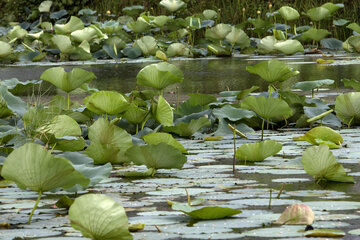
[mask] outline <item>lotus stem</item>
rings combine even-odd
[[[285,39],[287,40],[288,39],[287,30],[287,20],[285,20]]]
[[[314,98],[314,89],[312,89],[312,98]]]
[[[70,108],[70,100],[69,93],[67,93],[67,110],[71,109]]]
[[[267,131],[269,128],[269,119],[267,119]]]
[[[235,132],[236,128],[236,126],[234,123],[233,138],[234,147],[233,162],[233,173],[235,176],[235,167],[236,159],[235,155],[236,153],[236,130]]]
[[[280,199],[280,195],[282,194],[285,184],[282,184],[281,188],[277,196],[277,199]]]
[[[269,202],[268,209],[271,209],[272,193],[272,189],[270,189],[270,197]]]
[[[191,199],[188,191],[186,187],[185,189],[187,197],[187,201],[189,206],[191,206]]]
[[[177,85],[176,90],[177,98],[177,102],[176,109],[178,113],[179,111],[179,88]]]
[[[262,128],[261,137],[261,141],[263,141],[263,137],[264,127],[264,121],[265,121],[263,118],[262,123]]]
[[[36,202],[31,212],[28,220],[28,224],[30,224],[33,214],[38,205],[42,195],[42,192],[40,191]]]
[[[294,34],[297,35],[296,26],[296,25],[295,23],[293,27],[294,31]]]

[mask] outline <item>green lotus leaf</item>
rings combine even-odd
[[[191,57],[192,55],[191,50],[185,44],[181,43],[172,43],[168,48],[166,54],[169,57],[183,56],[187,57]]]
[[[334,80],[328,79],[324,79],[322,80],[306,81],[302,82],[298,82],[294,84],[291,88],[294,89],[299,89],[303,91],[309,91],[319,87],[321,87],[325,85],[330,85],[334,83]]]
[[[137,84],[144,86],[148,86],[156,89],[161,90],[170,85],[178,82],[182,82],[184,80],[184,76],[182,72],[179,68],[172,64],[165,62],[160,63],[152,64],[145,67],[138,73],[137,78]]]
[[[338,26],[343,26],[347,24],[348,22],[349,24],[349,21],[345,19],[336,19],[338,20],[333,20],[333,25]],[[359,32],[360,30],[360,25],[359,27]]]
[[[126,7],[122,9],[123,13],[124,13],[129,16],[134,16],[140,13],[145,10],[144,6],[138,5],[134,5],[132,6]]]
[[[183,155],[180,150],[172,146],[162,142],[156,145],[141,145],[143,146],[136,145],[128,149],[125,154],[128,158],[132,162],[137,165],[146,165],[147,168],[152,169],[169,169],[174,168],[181,169],[187,160],[186,156]]]
[[[342,94],[337,97],[335,103],[335,111],[338,117],[345,123],[349,126],[353,125],[357,125],[360,124],[360,93],[358,92],[352,92],[350,93]]]
[[[225,40],[231,44],[233,46],[238,46],[242,49],[246,48],[250,46],[250,39],[245,32],[241,29],[237,28],[233,26],[230,32],[226,35]]]
[[[94,28],[90,27],[86,27],[86,28],[79,30],[74,31],[70,34],[73,40],[77,42],[83,42],[85,39],[88,43],[89,42],[97,37],[97,32]]]
[[[96,240],[131,240],[133,239],[128,229],[128,220],[124,208],[117,202],[105,195],[101,194],[87,194],[75,199],[69,210],[69,218],[72,227],[81,232],[84,237],[90,238]]]
[[[281,117],[282,119],[286,119],[290,117],[293,113],[291,108],[289,106],[285,101],[278,98],[274,98],[272,97],[268,98],[263,96],[258,97],[250,96],[246,98],[241,102],[241,107],[247,109],[251,110],[255,112],[263,118],[269,120],[267,119],[277,120],[274,118],[278,118]]]
[[[299,71],[296,70],[288,67],[287,68],[286,64],[280,61],[276,60],[268,60],[270,61],[261,62],[255,65],[251,66],[247,66],[246,69],[248,72],[253,73],[258,75],[265,80],[270,83],[277,82],[282,82],[290,78],[299,74]]]
[[[202,22],[200,18],[194,17],[187,17],[185,20],[185,26],[190,28],[191,29],[195,29],[193,30],[200,29],[202,26]]]
[[[3,119],[4,119],[13,115],[13,111],[11,110],[7,107],[7,103],[0,95],[0,118]]]
[[[121,51],[125,54],[124,55],[131,59],[135,59],[141,56],[142,55],[142,51],[137,47],[126,47]]]
[[[285,41],[280,41],[274,44],[274,49],[285,54],[290,55],[299,52],[304,52],[304,48],[302,44],[297,40],[287,40]]]
[[[51,8],[53,2],[51,1],[44,1],[39,5],[38,9],[40,13],[45,12],[50,12],[50,8]]]
[[[301,141],[306,141],[314,145],[324,144],[329,146],[331,148],[341,148],[341,144],[343,143],[343,139],[341,135],[339,133],[328,127],[320,126],[318,126],[308,131],[304,136],[299,136],[301,137],[294,138],[294,140]]]
[[[267,140],[263,142],[253,143],[249,143],[241,145],[236,151],[236,152],[235,156],[240,160],[245,161],[262,161],[268,157],[273,155],[277,153],[282,149],[282,145],[279,143],[273,140]]]
[[[151,26],[148,22],[141,20],[138,19],[137,21],[133,21],[127,22],[126,26],[130,29],[136,34],[141,33],[148,32],[146,31],[150,30]]]
[[[96,77],[93,73],[79,68],[75,68],[70,71],[71,72],[67,72],[61,67],[54,67],[49,69],[42,73],[40,77],[40,79],[51,83],[62,90],[68,93],[74,90],[84,84],[96,78]]]
[[[8,35],[8,36],[11,40],[16,38],[17,39],[22,39],[26,37],[28,33],[27,31],[20,26],[18,25],[15,26],[9,31],[7,35]]]
[[[348,176],[343,167],[340,163],[338,163],[336,159],[332,153],[327,145],[322,145],[318,146],[307,148],[302,157],[301,162],[303,166],[305,171],[310,175],[314,177],[314,179],[318,182],[323,180],[327,181],[346,182],[353,183],[354,181],[352,176]]]
[[[173,110],[172,108],[166,100],[161,96],[159,96],[158,103],[156,107],[156,111],[155,116],[156,120],[159,122],[164,126],[172,126],[173,122]]]
[[[140,107],[133,103],[131,103],[126,111],[123,116],[123,117],[131,123],[134,124],[139,124],[143,122],[148,114],[149,111]]]
[[[291,7],[287,6],[282,6],[278,11],[284,20],[285,19],[287,21],[291,21],[296,20],[300,17],[300,13],[299,15],[298,11]]]
[[[56,35],[51,38],[51,40],[55,45],[61,52],[62,53],[69,54],[73,53],[76,49],[75,46],[73,46],[69,37],[68,36],[60,35]]]
[[[66,188],[73,187],[76,183],[86,187],[89,183],[89,179],[83,176],[80,172],[76,171],[69,161],[65,158],[52,156],[50,152],[44,149],[44,147],[40,145],[32,143],[26,143],[26,144],[14,150],[6,159],[3,166],[1,174],[5,179],[14,181],[18,186],[19,188],[24,189],[28,188],[32,190],[40,193],[61,187]]]
[[[105,119],[99,118],[93,125],[89,127],[89,132],[88,136],[90,140],[91,144],[84,152],[85,154],[94,159],[94,164],[104,164],[109,162],[117,164],[122,163],[126,161],[125,152],[133,145],[131,136],[124,130],[116,126]]]
[[[342,79],[341,81],[343,82],[345,87],[350,87],[354,89],[354,90],[359,92],[360,90],[360,81],[359,81],[355,79]]]
[[[320,6],[324,8],[325,8],[330,11],[330,14],[332,14],[338,10],[338,9],[343,8],[344,8],[344,4],[335,4],[331,2],[327,2],[329,3],[326,3]]]
[[[246,20],[254,26],[254,29],[252,29],[256,34],[263,35],[271,28],[274,27],[274,23],[270,22],[271,21],[260,19],[262,18],[256,17],[258,18],[248,18],[248,20]]]
[[[331,16],[331,13],[327,8],[323,7],[314,7],[316,8],[312,8],[307,11],[306,14],[312,21],[320,21],[325,19]]]
[[[155,133],[151,133],[144,136],[143,138],[146,143],[152,145],[156,145],[161,143],[165,143],[179,150],[184,154],[187,154],[187,151],[184,146],[175,139],[173,138],[171,134],[165,133],[161,133],[157,132]]]
[[[0,58],[3,58],[8,56],[13,53],[13,51],[11,45],[6,42],[2,41],[0,41]]]
[[[145,36],[141,38],[137,40],[136,40],[134,45],[139,48],[142,52],[144,56],[146,56],[155,55],[155,54],[158,49],[157,42],[155,38],[151,36]]]
[[[266,37],[261,39],[259,44],[257,46],[259,53],[264,54],[272,53],[276,52],[276,50],[274,46],[275,45],[277,41],[275,37],[273,36],[268,36]]]
[[[39,85],[41,82],[42,81],[34,80],[20,81],[16,78],[12,78],[10,79],[2,80],[0,81],[0,85],[6,86],[11,93],[16,95],[22,93],[24,93],[28,88],[33,86],[35,85]]]
[[[119,22],[112,20],[109,21],[106,21],[100,24],[100,28],[103,32],[111,35],[115,33],[122,28],[121,27],[119,24]]]
[[[321,29],[311,28],[302,34],[302,38],[306,40],[310,39],[315,41],[319,41],[326,37],[327,36],[331,34],[330,32],[324,29]]]
[[[231,25],[227,24],[219,23],[221,24],[217,24],[215,27],[208,29],[206,29],[205,36],[207,39],[214,41],[224,40],[228,34],[232,31],[232,29]]]
[[[345,51],[350,52],[354,52],[354,50],[353,46],[349,44],[349,39],[353,37],[357,37],[356,36],[352,36],[350,37],[345,41],[342,43],[342,47]]]
[[[347,39],[349,40],[347,40],[349,44],[352,48],[356,50],[356,52],[360,52],[360,35],[355,35],[357,36],[352,36]]]
[[[341,50],[342,48],[343,41],[342,43],[342,41],[335,38],[325,38],[320,41],[320,43],[322,48],[326,48],[332,50]]]
[[[216,102],[217,100],[217,98],[212,95],[208,94],[202,94],[196,93],[198,94],[189,94],[187,95],[191,97],[187,100],[191,105],[196,105],[205,106],[213,102]]]
[[[237,100],[241,100],[245,98],[248,95],[254,91],[260,88],[258,87],[260,86],[252,86],[251,88],[247,89],[245,89],[241,91],[238,94],[237,92],[236,98]]]
[[[356,23],[352,23],[346,26],[346,27],[360,34],[360,26]]]
[[[207,9],[202,12],[202,13],[205,19],[208,20],[212,20],[218,17],[216,16],[218,15],[216,11],[209,9]]]
[[[129,105],[129,104],[125,97],[121,94],[117,92],[113,91],[98,91],[100,92],[96,92],[89,96],[84,99],[84,103],[89,110],[97,114],[104,114],[115,115],[120,113],[126,111]]]
[[[58,115],[53,118],[51,122],[44,125],[38,129],[39,132],[43,132],[45,134],[49,134],[54,135],[57,139],[58,137],[71,136],[81,136],[81,129],[77,122],[73,119],[70,117],[66,115]]]
[[[173,12],[174,12],[180,9],[181,8],[186,7],[186,3],[180,0],[161,0],[159,5],[167,9],[168,11]]]
[[[346,235],[344,231],[337,229],[315,229],[313,230],[312,230],[305,232],[304,236],[310,238],[342,238]]]
[[[208,48],[209,51],[217,56],[231,56],[232,54],[231,48],[223,45],[222,46],[215,44],[210,44],[209,43]]]
[[[164,27],[167,22],[171,20],[170,19],[169,17],[164,15],[159,15],[161,16],[156,16],[153,21],[154,24],[159,27]]]
[[[298,203],[287,207],[278,219],[273,223],[277,224],[298,225],[312,225],[314,220],[314,213],[312,209],[307,205],[302,203]]]
[[[180,136],[185,137],[190,137],[197,131],[206,126],[210,126],[211,124],[210,120],[209,119],[205,117],[201,117],[201,118],[191,120],[190,123],[182,122],[177,123],[175,126],[165,127],[164,128],[165,131],[175,133]]]
[[[241,213],[242,211],[236,209],[225,207],[214,206],[198,207],[188,206],[190,205],[174,202],[172,205],[172,209],[178,211],[180,211],[184,213],[194,219],[205,220],[221,219],[225,218]]]
[[[15,96],[10,92],[9,91],[7,87],[3,85],[0,85],[0,102],[1,107],[0,109],[5,110],[3,109],[8,109],[12,112],[16,113],[20,116],[23,116],[27,110],[27,104],[20,98],[16,96]],[[8,110],[5,111],[8,112]]]
[[[126,46],[126,42],[119,37],[118,36],[114,36],[112,37],[111,37],[105,40],[105,45],[103,46],[108,45],[110,48],[111,46],[114,50],[114,45],[118,51],[118,49],[120,50],[125,48]]]
[[[56,34],[62,34],[64,35],[69,34],[77,30],[85,29],[84,28],[84,24],[81,19],[78,18],[72,15],[68,23],[64,24],[55,24],[54,27]]]
[[[240,120],[244,118],[251,118],[256,115],[254,113],[254,112],[239,108],[232,107],[231,105],[225,105],[225,106],[219,109],[215,109],[213,110],[213,114],[219,118],[224,118],[228,119],[233,122],[239,121]]]

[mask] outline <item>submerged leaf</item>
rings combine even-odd
[[[277,153],[282,149],[282,145],[279,143],[275,141],[271,140],[267,140],[263,142],[253,143],[249,143],[241,145],[236,151],[236,155],[235,155],[239,160],[248,161],[262,161],[268,157],[273,155]]]

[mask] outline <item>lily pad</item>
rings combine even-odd
[[[267,141],[256,143],[252,143],[244,144],[237,149],[236,152],[235,156],[240,160],[247,161],[262,161],[268,157],[273,155],[277,153],[282,149],[282,145],[279,143],[275,141],[271,140],[265,140]]]
[[[314,229],[316,230],[311,230],[306,232],[305,235],[305,237],[318,237],[337,238],[341,238],[345,236],[345,232],[341,231],[343,230],[331,229]]]

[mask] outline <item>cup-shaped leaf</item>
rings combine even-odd
[[[50,12],[50,8],[51,8],[53,2],[51,1],[45,1],[41,2],[41,3],[38,8],[39,12]]]
[[[20,189],[24,189],[28,188],[37,192],[45,192],[60,187],[69,188],[77,184],[84,186],[88,185],[90,181],[79,172],[75,170],[69,160],[61,157],[55,157],[41,145],[30,143],[26,143],[26,144],[14,150],[6,159],[2,169],[1,174],[5,179],[14,181]]]
[[[246,67],[246,70],[251,73],[257,74],[258,75],[265,80],[270,83],[277,82],[282,82],[290,78],[299,74],[299,71],[296,70],[288,67],[287,68],[286,64],[280,61],[276,60],[271,60],[269,61],[261,62],[255,65]]]
[[[217,14],[218,16],[217,12],[211,9],[207,9],[202,12],[202,13],[205,19],[207,20],[211,20],[217,18]]]
[[[197,131],[206,126],[210,126],[211,124],[210,120],[208,118],[204,117],[200,117],[200,118],[191,120],[190,123],[186,122],[180,122],[178,123],[174,126],[164,127],[164,129],[165,131],[175,133],[180,136],[185,137],[190,137]]]
[[[302,157],[301,161],[305,171],[310,175],[314,177],[317,182],[324,180],[325,181],[348,182],[353,183],[354,181],[352,176],[348,176],[343,166],[339,163],[337,161],[335,157],[329,149],[328,145],[323,145],[307,148]]]
[[[269,36],[262,38],[257,46],[259,53],[264,54],[266,54],[276,52],[276,50],[274,46],[277,42],[277,39],[273,36]]]
[[[306,141],[314,145],[324,144],[329,146],[331,148],[341,148],[341,144],[343,143],[343,139],[341,135],[336,131],[328,127],[320,126],[318,126],[308,131],[304,136],[299,136],[301,137],[294,138],[294,140],[301,141]]]
[[[140,20],[136,20],[138,21],[131,21],[127,22],[126,26],[130,29],[136,34],[141,33],[147,32],[151,27],[151,26],[148,22]]]
[[[71,33],[71,36],[74,41],[78,42],[82,42],[85,40],[88,42],[92,42],[90,41],[97,37],[97,32],[94,28],[90,27],[86,27],[86,28],[79,30],[77,30]]]
[[[69,37],[64,35],[56,35],[51,38],[51,40],[56,46],[60,51],[61,53],[68,54],[74,53],[76,49],[75,46],[73,46]]]
[[[352,23],[346,26],[346,28],[348,28],[360,34],[360,28],[359,24],[355,23]]]
[[[45,71],[40,77],[41,80],[47,81],[51,83],[62,90],[68,93],[74,90],[79,87],[85,83],[87,83],[96,78],[96,77],[93,73],[79,68],[75,68],[70,71],[71,72],[67,72],[61,67],[54,67]]]
[[[241,29],[237,28],[233,26],[231,31],[230,33],[226,35],[225,40],[231,44],[233,46],[238,46],[242,49],[250,46],[250,39],[245,32]]]
[[[162,142],[156,145],[141,145],[143,146],[136,145],[130,148],[126,151],[126,155],[130,161],[137,165],[144,165],[150,169],[169,169],[174,168],[181,169],[184,164],[187,160],[186,156],[183,155],[180,150],[172,146]]]
[[[320,21],[331,16],[331,13],[327,8],[323,7],[315,7],[317,8],[312,8],[307,11],[306,14],[312,21]]]
[[[181,43],[172,43],[168,48],[166,54],[169,57],[181,56],[190,57],[192,54],[189,48],[185,44]]]
[[[309,91],[319,87],[321,87],[325,85],[330,85],[334,83],[334,80],[328,79],[325,79],[321,80],[308,81],[298,82],[296,83],[290,88],[295,89],[299,89],[303,91]]]
[[[249,143],[241,145],[237,150],[235,155],[239,160],[248,161],[262,161],[268,157],[273,155],[277,153],[282,149],[282,145],[279,143],[273,140],[267,140],[263,142],[253,143]]]
[[[56,33],[59,34],[65,34],[63,35],[69,34],[77,30],[78,30],[84,29],[84,24],[81,19],[78,18],[72,15],[68,23],[64,24],[55,24],[54,27]]]
[[[173,12],[177,11],[178,10],[183,7],[186,7],[186,5],[183,1],[179,0],[161,0],[160,2],[160,6],[161,6],[167,9],[168,11]]]
[[[338,117],[345,123],[350,126],[351,125],[356,125],[360,124],[360,93],[358,92],[350,92],[352,93],[348,93],[340,95],[336,98],[335,105],[335,111]]]
[[[324,29],[320,29],[312,28],[302,34],[302,38],[306,40],[311,39],[309,40],[319,41],[326,37],[327,36],[331,34],[330,32]]]
[[[304,52],[304,48],[302,44],[297,40],[288,40],[284,41],[280,41],[274,44],[274,48],[278,51],[283,53],[289,55],[299,52]]]
[[[360,36],[358,35],[354,35],[356,36],[352,36],[347,39],[349,40],[347,40],[351,47],[355,50],[357,51],[355,52],[360,52]]]
[[[9,56],[12,52],[12,48],[10,44],[6,42],[2,41],[0,41],[0,58],[3,58]]]
[[[263,118],[266,119],[272,119],[281,117],[285,119],[289,118],[293,113],[291,109],[287,103],[283,100],[278,98],[274,98],[272,97],[268,98],[263,96],[258,97],[250,96],[246,98],[241,102],[241,107],[247,109],[251,110],[255,112]]]
[[[126,161],[125,153],[127,149],[133,146],[131,136],[124,130],[116,126],[105,119],[100,118],[89,128],[89,132],[88,136],[91,142],[90,146],[86,149],[84,153],[94,159],[94,164],[104,164],[108,162],[115,163],[121,163]]]
[[[96,240],[129,240],[133,239],[128,229],[128,221],[125,210],[120,204],[109,197],[101,194],[87,194],[75,199],[69,210],[69,217],[72,227],[80,231],[84,237],[90,238]]]
[[[145,36],[135,41],[135,46],[139,48],[142,52],[144,56],[155,55],[156,51],[158,50],[157,43],[156,39],[154,37],[150,36]]]
[[[134,103],[131,103],[126,111],[123,116],[123,117],[131,123],[135,124],[139,124],[143,122],[148,114],[149,111],[138,106]]]
[[[89,110],[97,114],[106,114],[113,115],[118,114],[125,111],[128,108],[129,104],[125,97],[121,94],[119,92],[113,91],[98,91],[100,92],[96,92],[89,96],[84,99],[84,103]]]
[[[218,23],[215,27],[208,29],[206,29],[205,36],[208,39],[214,41],[224,40],[228,34],[232,31],[232,29],[231,25],[222,23],[219,24]]]
[[[355,79],[342,79],[341,81],[343,82],[345,87],[350,87],[354,89],[355,91],[359,92],[360,90],[360,81],[359,81]]]
[[[307,205],[302,203],[298,203],[287,207],[275,223],[276,224],[300,225],[310,225],[313,223],[314,219],[314,213],[311,208]]]
[[[196,105],[205,106],[213,102],[216,102],[217,100],[215,96],[208,94],[202,94],[196,93],[198,94],[187,94],[191,97],[187,100],[191,105]]]
[[[291,7],[287,6],[282,6],[278,11],[284,20],[285,19],[286,21],[290,21],[297,20],[300,16],[300,15],[297,10]]]
[[[173,138],[171,134],[165,133],[161,133],[157,132],[155,133],[151,133],[149,134],[144,136],[143,138],[146,143],[152,145],[156,145],[161,143],[165,143],[172,146],[177,149],[179,149],[182,153],[186,154],[187,152],[187,151],[182,144],[177,141],[177,140]]]
[[[156,120],[162,124],[164,126],[171,126],[173,123],[173,112],[172,108],[168,102],[161,96],[159,96],[158,103],[156,107],[156,112],[155,116]]]
[[[161,90],[170,85],[178,82],[182,82],[184,80],[184,76],[182,72],[179,68],[172,64],[165,62],[161,62],[163,63],[158,63],[149,65],[145,67],[138,73],[137,78],[137,84],[144,86],[148,86],[156,89]]]
[[[331,2],[327,2],[329,3],[326,3],[320,6],[323,7],[329,10],[331,14],[332,14],[338,10],[338,9],[343,8],[344,8],[344,4],[335,4]]]
[[[8,33],[9,34],[7,34],[10,39],[22,39],[26,37],[28,33],[27,31],[20,26],[18,25],[14,26]]]

